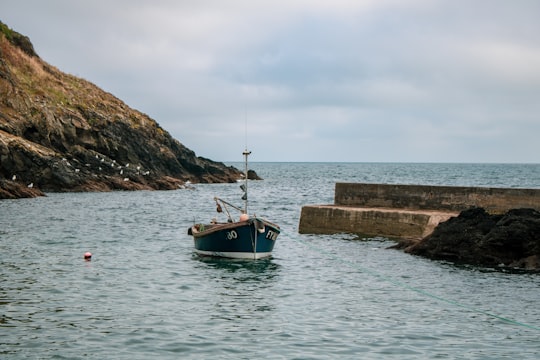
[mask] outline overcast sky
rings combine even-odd
[[[41,58],[62,70],[90,81],[153,118],[174,137],[201,156],[220,161],[241,161],[245,145],[253,152],[252,161],[417,162],[540,162],[540,1],[476,0],[395,0],[302,0],[245,1],[105,0],[80,1],[62,0],[0,0],[0,20],[15,30],[29,37]]]

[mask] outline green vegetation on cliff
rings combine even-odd
[[[62,72],[39,58],[28,38],[12,30],[0,21],[0,198],[9,197],[7,189],[17,184],[47,191],[104,191],[118,189],[134,190],[141,189],[175,189],[186,181],[197,182],[234,182],[241,174],[237,169],[200,157],[173,138],[152,119],[147,115],[130,108],[119,99],[85,80]]]

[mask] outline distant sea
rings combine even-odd
[[[212,198],[216,195],[241,204],[239,184],[194,185],[194,190],[87,193],[50,193],[40,199],[0,200],[0,359],[412,359],[538,359],[540,355],[540,274],[459,265],[421,258],[386,248],[394,243],[383,237],[363,238],[349,234],[330,235],[298,235],[299,218],[302,205],[333,203],[335,182],[342,182],[540,188],[540,164],[251,163],[249,167],[257,172],[265,181],[250,181],[250,211],[279,224],[282,230],[271,259],[255,261],[212,260],[196,257],[187,229],[195,221],[205,221],[217,216]],[[82,259],[86,250],[94,253],[91,263]],[[243,163],[230,163],[242,169]]]

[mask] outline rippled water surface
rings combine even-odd
[[[196,257],[187,229],[195,220],[207,220],[216,216],[212,199],[215,194],[234,202],[241,195],[237,184],[197,185],[195,190],[66,194],[50,194],[40,199],[0,200],[0,358],[191,359],[207,358],[242,359],[264,358],[275,359],[419,359],[538,359],[540,352],[540,274],[514,273],[435,262],[386,248],[393,243],[385,238],[359,239],[353,235],[301,235],[296,232],[302,205],[332,203],[335,181],[540,188],[540,165],[394,164],[303,164],[255,163],[250,166],[266,180],[250,183],[250,210],[279,224],[283,229],[271,259],[255,261],[212,260]],[[92,262],[82,261],[86,250],[94,254]]]

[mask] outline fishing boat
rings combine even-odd
[[[188,228],[188,234],[193,236],[195,251],[198,255],[239,259],[258,259],[270,257],[280,231],[279,226],[265,219],[248,213],[248,156],[252,153],[246,149],[243,153],[245,160],[244,182],[240,187],[244,193],[242,197],[244,208],[238,207],[218,197],[214,197],[217,212],[226,214],[227,222],[218,222],[215,218],[209,223],[197,223]],[[231,213],[231,208],[239,212],[237,220]]]

